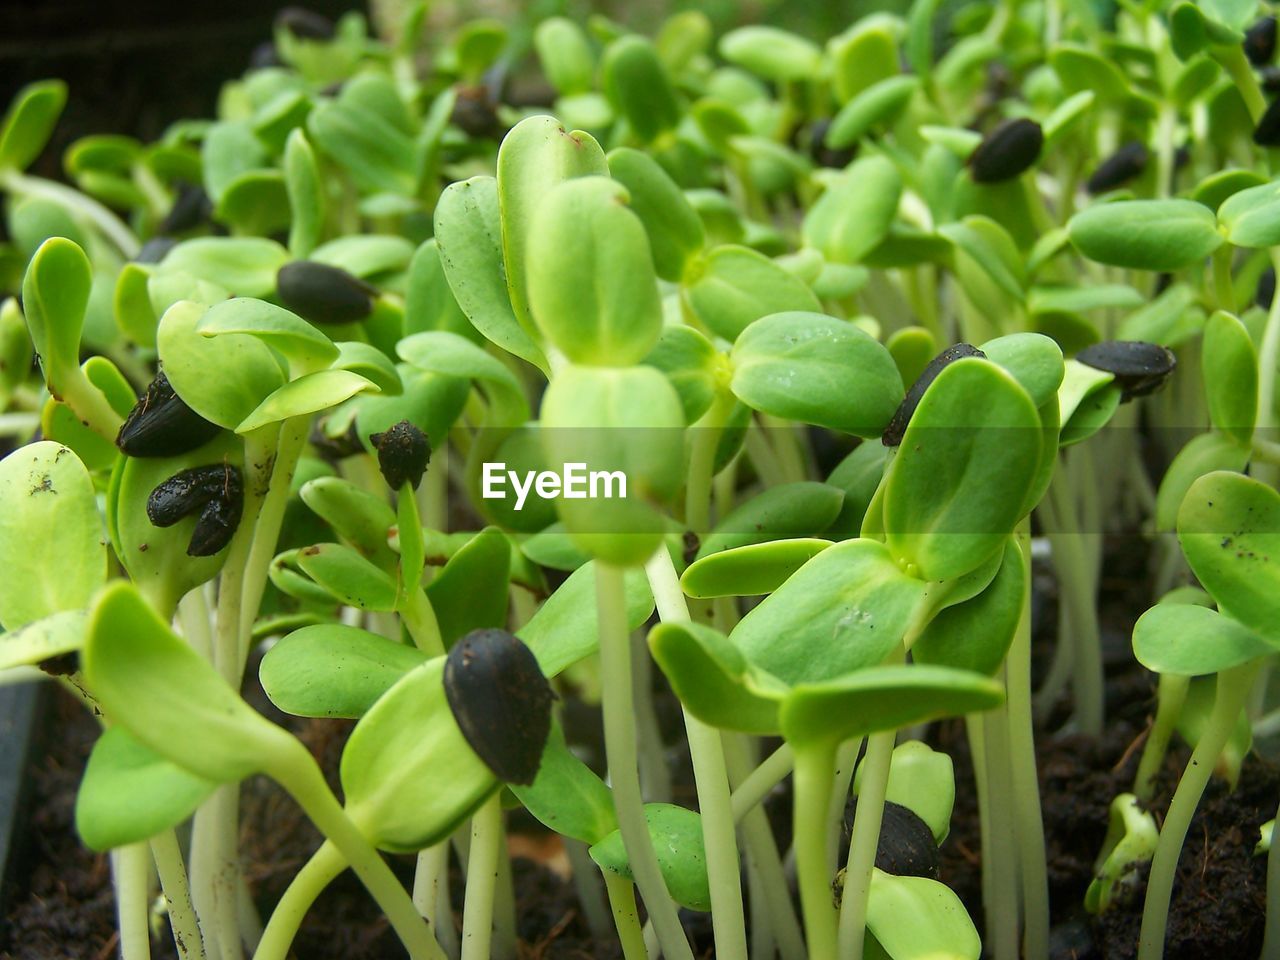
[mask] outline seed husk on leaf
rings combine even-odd
[[[985,353],[968,343],[959,343],[944,350],[933,359],[907,391],[885,430],[882,436],[882,444],[887,447],[897,447],[901,442],[909,422],[925,392],[946,366],[955,361],[967,357],[985,357]]]
[[[207,221],[212,216],[213,204],[203,187],[185,182],[179,182],[177,190],[177,194],[169,211],[157,226],[157,232],[162,235],[178,234],[196,227]]]
[[[447,656],[443,680],[447,700],[466,741],[499,780],[528,786],[535,780],[550,728],[553,693],[530,648],[508,631],[492,628],[471,631],[455,644]]]
[[[1260,276],[1258,281],[1255,300],[1258,306],[1266,310],[1270,309],[1275,294],[1276,282],[1276,275],[1273,267],[1267,267]]]
[[[150,383],[142,396],[129,413],[117,434],[116,443],[118,448],[129,457],[155,457],[174,456],[194,450],[212,440],[222,430],[219,426],[199,416],[174,391],[165,375],[162,371]]]
[[[277,274],[277,293],[282,304],[288,309],[316,325],[334,325],[358,322],[367,318],[372,311],[377,294],[375,288],[340,268],[312,261],[293,261],[281,267]]]
[[[1085,348],[1076,355],[1077,361],[1090,367],[1112,373],[1116,384],[1122,391],[1122,402],[1152,393],[1162,385],[1175,369],[1177,360],[1173,352],[1158,344],[1136,341],[1104,341]]]
[[[1098,166],[1087,182],[1086,189],[1092,196],[1115,189],[1141,174],[1146,166],[1149,156],[1146,146],[1139,141],[1130,141],[1119,148]]]
[[[337,436],[331,436],[325,430],[323,419],[316,421],[313,425],[308,438],[310,443],[323,460],[336,463],[336,462],[364,451],[356,426],[354,418],[346,431]]]
[[[1021,174],[1031,167],[1039,157],[1044,141],[1043,131],[1039,124],[1027,118],[1016,118],[1005,122],[990,133],[971,154],[968,162],[973,180],[979,183],[995,183],[1011,179]]]
[[[152,238],[145,242],[133,260],[135,263],[152,264],[160,263],[170,250],[177,245],[178,241],[174,237],[160,235]]]
[[[1270,103],[1256,127],[1253,136],[1254,142],[1261,146],[1271,147],[1280,146],[1280,97]]]
[[[237,527],[243,508],[243,486],[239,468],[224,463],[191,468],[178,473],[156,486],[148,498],[146,509],[150,522],[159,527],[168,527],[195,513],[200,514],[187,549],[189,556],[211,556],[226,546]]]
[[[1254,66],[1263,66],[1271,62],[1275,52],[1277,33],[1277,19],[1271,15],[1258,20],[1246,30],[1243,45],[1246,56]]]
[[[857,144],[841,149],[832,148],[826,144],[826,137],[831,125],[831,119],[823,118],[814,122],[810,131],[810,154],[815,163],[823,167],[838,169],[845,169],[857,156]]]
[[[407,481],[415,490],[420,483],[429,461],[431,452],[427,437],[423,432],[407,420],[402,420],[381,433],[370,435],[370,439],[377,452],[379,467],[384,478],[392,489],[399,490]]]
[[[874,865],[887,874],[938,879],[940,866],[939,848],[929,825],[909,807],[888,800],[884,802],[879,841]],[[841,845],[842,850],[847,847],[847,841],[852,832],[857,803],[857,797],[851,797],[846,806],[843,821],[843,833],[846,842]]]

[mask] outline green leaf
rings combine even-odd
[[[213,213],[217,220],[230,226],[235,233],[270,235],[288,228],[291,217],[288,193],[283,174],[275,170],[252,170],[239,175],[225,186]]]
[[[929,826],[937,842],[941,844],[948,835],[956,791],[953,762],[950,756],[918,740],[909,740],[897,745],[892,752],[885,799],[911,809]],[[864,768],[860,765],[853,780],[853,794],[860,794]]]
[[[263,298],[274,295],[276,287],[276,273],[289,259],[288,251],[271,239],[244,237],[202,237],[181,242],[167,254],[157,272],[168,275],[185,273],[223,288],[236,296]]]
[[[1272,654],[1277,647],[1232,619],[1204,606],[1179,603],[1160,603],[1146,611],[1138,620],[1133,632],[1133,647],[1135,656],[1141,664],[1156,673],[1189,676],[1216,674],[1254,659]]]
[[[272,703],[282,711],[295,716],[355,718],[363,716],[377,699],[409,672],[426,662],[426,656],[414,647],[354,627],[335,624],[319,624],[292,631],[269,648],[259,666],[259,680]]]
[[[867,927],[885,953],[894,960],[930,960],[945,957],[949,960],[978,960],[982,950],[981,940],[961,900],[947,884],[925,877],[895,876],[873,867],[867,907]],[[903,924],[902,917],[912,917],[912,922]]]
[[[404,387],[394,363],[380,350],[371,344],[359,341],[342,341],[333,345],[337,348],[337,355],[331,365],[332,369],[350,371],[370,381],[381,393],[389,395],[402,394]]]
[[[0,672],[19,666],[38,666],[41,662],[76,652],[83,646],[85,639],[85,615],[82,611],[74,610],[54,614],[0,634]]]
[[[503,139],[497,158],[497,191],[500,214],[502,259],[511,307],[521,326],[531,335],[534,329],[529,309],[527,286],[528,252],[532,243],[534,217],[542,201],[556,185],[575,177],[608,174],[607,162],[600,146],[589,134],[581,131],[567,132],[554,117],[536,116],[520,121]],[[445,241],[441,239],[442,255],[446,255]],[[457,295],[458,284],[451,279]]]
[[[639,218],[626,207],[626,190],[610,178],[589,176],[572,179],[553,188],[538,208],[529,225],[540,241],[526,253],[528,307],[542,334],[574,363],[625,366],[641,361],[657,340],[662,326],[662,308],[647,235]]]
[[[902,181],[892,162],[882,156],[871,156],[856,161],[828,187],[805,216],[803,230],[805,243],[820,250],[828,261],[856,264],[884,240],[896,215],[902,190]]]
[[[548,386],[541,407],[541,430],[546,460],[549,464],[581,464],[580,481],[595,472],[612,478],[614,496],[557,499],[557,512],[577,545],[600,559],[622,566],[643,563],[652,553],[666,527],[666,518],[655,506],[671,499],[683,483],[683,411],[675,390],[661,373],[652,367],[590,367],[570,365],[561,370]],[[618,472],[626,482],[619,487]]]
[[[577,23],[565,17],[556,16],[548,18],[539,23],[533,33],[533,44],[545,76],[561,95],[583,94],[592,91],[595,69],[595,57],[585,33]]]
[[[0,579],[0,624],[10,632],[61,611],[83,610],[106,580],[107,558],[93,484],[87,469],[70,449],[52,441],[39,441],[19,448],[0,461],[0,555],[9,558],[4,577]]]
[[[288,250],[295,259],[306,259],[318,244],[323,231],[326,212],[326,202],[323,183],[314,151],[301,128],[290,133],[285,145],[283,168],[291,216],[289,231]]]
[[[305,573],[339,602],[364,610],[389,611],[396,607],[396,584],[392,578],[351,548],[335,543],[313,545],[299,552],[297,563]]]
[[[452,184],[442,193],[435,212],[435,235],[444,272],[459,306],[477,330],[496,345],[548,372],[549,368],[541,348],[531,335],[531,329],[518,320],[508,293],[502,246],[502,229],[499,217],[497,182],[491,177],[477,177]]]
[[[1258,367],[1256,350],[1246,327],[1234,315],[1218,310],[1210,317],[1205,329],[1202,350],[1202,372],[1211,422],[1215,428],[1227,434],[1245,446],[1251,444],[1257,412],[1258,394]]]
[[[602,89],[617,112],[624,117],[637,136],[646,143],[678,124],[681,115],[680,106],[669,78],[652,44],[638,35],[627,35],[611,43],[604,52],[600,67]]]
[[[948,365],[926,391],[910,421],[888,475],[884,498],[885,524],[889,549],[911,572],[925,580],[947,580],[971,570],[997,550],[1025,512],[1025,498],[1034,481],[1041,456],[1041,421],[1035,406],[1017,381],[997,365],[979,358],[964,358]]]
[[[446,649],[473,629],[505,626],[507,615],[511,554],[510,542],[501,530],[491,527],[480,532],[456,553],[425,589],[433,607]]]
[[[813,538],[776,539],[775,540],[728,548],[696,560],[685,570],[680,582],[686,595],[701,599],[724,596],[750,596],[771,593],[808,561],[831,545],[831,541]]]
[[[861,444],[838,465],[827,478],[827,483],[844,491],[845,495],[841,510],[836,519],[824,534],[835,541],[857,536],[862,527],[863,521],[880,486],[887,464],[888,449],[880,443],[869,442]]]
[[[90,613],[88,640],[81,659],[86,683],[110,720],[131,732],[138,742],[186,770],[216,783],[233,783],[296,757],[297,741],[249,707],[193,648],[173,634],[131,584],[116,580],[100,593]]]
[[[577,568],[568,578],[538,609],[534,616],[515,633],[534,653],[545,676],[554,677],[571,665],[594,653],[598,646],[598,620],[595,599],[595,563],[589,562]],[[629,570],[625,578],[627,628],[634,630],[643,624],[653,612],[654,604],[646,578],[641,570]]]
[[[27,324],[36,353],[52,392],[57,395],[57,381],[71,375],[70,371],[79,364],[79,347],[92,281],[91,265],[83,251],[72,241],[55,237],[44,242],[29,263],[23,282],[22,299]]]
[[[318,104],[307,117],[307,132],[316,146],[340,165],[362,191],[394,193],[412,195],[416,187],[414,146],[411,138],[394,124],[374,111],[360,108],[344,99]]]
[[[623,147],[611,151],[608,156],[609,174],[625,187],[629,195],[630,209],[641,221],[648,237],[655,271],[664,280],[679,283],[690,260],[704,246],[706,238],[702,222],[688,200],[668,173],[649,155],[635,149]]]
[[[772,540],[809,536],[821,532],[836,518],[843,501],[842,491],[826,484],[806,481],[779,485],[768,489],[738,505],[717,523],[711,532],[705,535],[697,554],[698,559],[723,551]]]
[[[734,393],[751,408],[787,419],[824,426],[865,437],[879,436],[904,395],[901,380],[889,351],[856,326],[819,313],[789,312],[770,315],[753,323],[740,334],[732,352],[733,378],[731,384]]]
[[[420,245],[409,265],[404,307],[404,334],[443,330],[461,335],[475,342],[481,342],[479,331],[472,325],[451,290],[441,257],[437,241],[433,238]]]
[[[1023,611],[1024,592],[1028,586],[1022,553],[1011,537],[1005,547],[999,571],[989,585],[978,595],[960,603],[949,606],[934,616],[912,646],[913,661],[920,663],[933,664],[992,676],[998,671],[1013,640]]]
[[[1262,185],[1238,191],[1224,201],[1217,210],[1217,219],[1229,242],[1238,246],[1252,248],[1270,248],[1280,243],[1280,181],[1273,181]]]
[[[857,538],[823,550],[743,618],[730,637],[750,663],[789,684],[819,682],[881,663],[902,639],[926,593],[926,584],[903,573],[882,543]]]
[[[691,622],[661,623],[650,632],[649,643],[655,660],[664,672],[684,707],[704,722],[721,729],[768,735],[778,733],[778,706],[787,689],[786,684],[752,664],[730,638],[708,626]]]
[[[1061,350],[1052,339],[1036,333],[1017,333],[1003,336],[984,343],[979,347],[989,360],[1002,367],[1012,375],[1029,395],[1034,405],[1039,408],[1056,396],[1065,375],[1065,366]]]
[[[510,785],[510,789],[531,814],[543,824],[560,835],[574,838],[590,845],[600,841],[618,828],[612,792],[604,782],[569,750],[559,724],[554,723],[544,750],[536,779],[530,786]]]
[[[702,819],[693,811],[672,804],[645,803],[644,812],[660,870],[668,892],[676,903],[691,910],[710,911],[711,903],[703,843]],[[590,856],[601,868],[629,879],[633,877],[620,831],[615,831],[589,849]]]
[[[1097,204],[1073,216],[1067,225],[1071,241],[1085,257],[1107,265],[1166,272],[1176,271],[1203,260],[1215,251],[1223,241],[1212,212],[1193,200],[1134,200]]]
[[[210,197],[216,205],[220,203],[233,182],[243,175],[267,167],[268,159],[264,146],[254,134],[248,122],[241,120],[215,122],[209,127],[202,144],[201,156],[205,187]]]
[[[444,657],[437,657],[408,672],[364,714],[349,737],[340,762],[340,776],[348,815],[379,848],[392,852],[416,852],[448,837],[499,786],[492,773],[472,750],[459,729],[445,695],[443,683]],[[448,789],[441,789],[440,771],[448,771]]]
[[[365,391],[377,392],[377,386],[363,376],[347,370],[331,369],[307,374],[280,387],[271,394],[235,428],[237,433],[245,434],[269,424],[322,411]]]
[[[898,48],[899,35],[896,22],[891,18],[873,15],[864,18],[842,34],[832,39],[827,46],[832,68],[832,86],[838,101],[845,104],[870,86],[901,73],[901,55]],[[917,67],[917,71],[923,76],[925,71]]]
[[[443,331],[414,334],[397,343],[397,352],[409,364],[424,371],[472,379],[482,384],[491,404],[489,424],[516,425],[529,418],[528,404],[519,382],[511,371],[497,358],[461,336]]]
[[[753,25],[738,28],[722,36],[719,45],[720,54],[729,61],[767,79],[781,82],[805,80],[820,72],[821,51],[809,41],[792,33],[774,27]]]
[[[715,334],[732,342],[751,323],[767,315],[788,311],[820,311],[822,306],[809,286],[763,254],[745,247],[730,244],[717,247],[703,259],[694,261],[686,272],[684,293],[690,308],[697,318]]]
[[[59,80],[45,80],[30,84],[18,91],[0,127],[0,168],[24,170],[36,160],[48,142],[66,101],[67,85]]]
[[[832,149],[842,149],[852,146],[860,140],[875,126],[897,120],[904,114],[910,101],[921,85],[918,77],[907,75],[898,75],[881,80],[862,90],[842,107],[833,119],[823,140]]]
[[[823,681],[803,683],[794,687],[781,704],[780,715],[783,737],[798,747],[822,744],[835,745],[852,738],[892,730],[946,716],[957,716],[987,710],[1000,705],[1004,700],[1002,684],[976,673],[941,666],[909,665],[872,666]]]
[[[134,738],[126,729],[117,727],[104,730],[92,750],[76,797],[75,818],[77,832],[90,849],[101,852],[132,843],[142,842],[185,821],[217,788],[217,783],[200,777],[165,759]]]
[[[725,360],[707,338],[691,327],[680,325],[669,325],[664,327],[657,342],[642,363],[661,370],[677,391],[684,411],[686,423],[692,425],[707,412],[715,398],[720,371]]]
[[[1276,616],[1280,585],[1280,494],[1262,482],[1231,472],[1212,472],[1198,479],[1189,489],[1178,513],[1178,538],[1190,566],[1204,588],[1214,597],[1220,610],[1271,643],[1280,643],[1280,619]]]
[[[1229,435],[1217,432],[1209,432],[1195,436],[1181,449],[1167,468],[1158,488],[1155,515],[1156,530],[1163,532],[1172,532],[1176,526],[1179,509],[1188,490],[1198,478],[1213,471],[1242,472],[1251,458],[1251,447],[1241,444]]]
[[[1133,312],[1121,323],[1116,332],[1116,339],[1152,342],[1172,348],[1191,338],[1197,332],[1204,319],[1203,314],[1195,305],[1197,296],[1194,290],[1186,284],[1179,283],[1172,286],[1142,308]]]
[[[211,306],[196,325],[196,331],[207,338],[230,334],[242,334],[255,337],[276,350],[304,370],[327,366],[338,357],[338,349],[327,336],[307,321],[280,306],[261,300],[246,298],[234,298]]]

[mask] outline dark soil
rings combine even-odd
[[[1102,918],[1089,917],[1080,907],[1105,830],[1110,799],[1130,788],[1154,700],[1154,678],[1130,659],[1127,646],[1133,618],[1146,604],[1150,587],[1133,542],[1109,542],[1100,607],[1108,666],[1108,729],[1100,739],[1040,732],[1037,752],[1048,852],[1055,960],[1129,960],[1135,953],[1146,879]],[[34,790],[27,862],[11,895],[8,922],[0,925],[0,960],[106,960],[116,952],[109,862],[81,847],[73,827],[74,793],[97,728],[79,705],[61,695],[54,699],[47,727],[61,731],[33,772]],[[1166,957],[1170,960],[1257,956],[1263,931],[1266,860],[1252,855],[1258,826],[1274,816],[1280,791],[1280,768],[1251,754],[1235,793],[1214,780],[1187,835],[1174,892]],[[511,814],[521,960],[609,960],[620,955],[615,945],[593,943],[578,906],[561,844],[525,815]],[[285,793],[259,777],[243,787],[241,848],[251,889],[264,916],[319,843],[319,836]],[[306,960],[374,960],[401,955],[396,939],[363,887],[347,872],[332,885],[311,910],[296,940],[295,955]],[[956,760],[957,796],[951,834],[941,850],[941,878],[958,892],[981,932],[980,845],[975,794],[962,722],[939,724],[932,738]],[[277,714],[258,690],[247,694],[262,712],[297,732],[332,777],[350,724],[342,721],[300,721]],[[1050,577],[1039,576],[1035,674],[1042,673],[1056,633],[1056,602]],[[590,755],[597,751],[598,712],[570,699],[566,718]],[[1189,753],[1179,743],[1164,766],[1153,810],[1161,818]],[[672,751],[675,801],[693,806],[690,770],[680,751]],[[678,711],[661,689],[656,704],[663,733],[675,741],[681,733]],[[790,831],[787,791],[779,789],[769,801],[769,814],[784,843]],[[685,914],[699,957],[712,956],[708,916]],[[174,957],[166,928],[153,943],[154,958]],[[392,865],[407,885],[412,880],[413,858],[394,857]],[[463,882],[454,864],[455,925],[460,925]],[[1065,704],[1051,718],[1050,731],[1065,718]]]

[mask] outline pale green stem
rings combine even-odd
[[[710,504],[716,452],[723,430],[723,425],[735,402],[733,395],[727,391],[718,391],[709,409],[691,429],[692,443],[685,501],[685,526],[701,538],[710,530]]]
[[[1280,360],[1280,295],[1273,299],[1268,315],[1261,343],[1258,362],[1259,378],[1257,425],[1256,435],[1258,440],[1274,442],[1276,425],[1275,404],[1277,365]],[[1273,249],[1270,254],[1273,267],[1280,276],[1280,249]],[[1267,472],[1272,475],[1263,479],[1274,481],[1275,468],[1270,468]]]
[[[58,373],[58,383],[50,385],[51,392],[56,388],[58,398],[66,403],[83,424],[108,441],[113,444],[124,419],[111,406],[103,392],[91,382],[78,366],[71,365],[64,373]]]
[[[1155,718],[1143,748],[1134,782],[1133,793],[1142,801],[1149,802],[1154,794],[1157,776],[1164,762],[1190,683],[1190,677],[1169,674],[1160,674],[1158,683],[1157,706]]]
[[[634,893],[634,884],[625,878],[610,871],[602,870],[614,922],[622,947],[625,960],[647,960],[649,955],[645,945],[642,929],[639,922]]]
[[[174,833],[172,829],[157,834],[150,842],[151,854],[155,864],[167,906],[167,911],[176,949],[181,960],[204,960],[205,954],[203,943],[197,920],[191,901],[187,875],[180,847]]]
[[[625,615],[626,604],[623,569],[598,562],[595,569],[599,630],[600,660],[606,749],[620,831],[634,876],[668,960],[692,960],[692,953],[660,871],[648,829],[639,782],[631,669],[630,637]]]
[[[590,858],[587,845],[581,841],[565,836],[564,841],[566,853],[570,863],[573,881],[579,904],[593,938],[603,942],[611,937],[613,930],[601,873]]]
[[[996,900],[993,881],[992,826],[990,812],[991,805],[984,730],[984,717],[980,714],[970,714],[965,717],[966,734],[969,744],[979,810],[981,881],[984,916],[984,930],[988,936],[992,936],[997,926],[996,912]]]
[[[851,835],[839,919],[839,948],[841,957],[862,957],[865,934],[867,909],[873,867],[878,846],[889,772],[897,731],[890,730],[873,734],[868,739],[866,755],[863,760],[853,827]]]
[[[747,952],[739,859],[724,751],[720,731],[683,710],[698,798],[712,905],[712,915],[717,957],[721,960],[746,960]],[[663,544],[645,566],[660,618],[665,622],[689,621],[689,613],[670,554]]]
[[[420,852],[417,859],[413,891],[413,901],[420,914],[435,928],[439,926],[437,915],[438,896],[440,887],[446,884],[449,853],[449,841],[444,840]]]
[[[825,827],[830,798],[835,757],[833,746],[813,745],[795,751],[794,794],[794,843],[797,874],[809,960],[838,960],[837,916],[833,903],[834,862],[829,861]]]
[[[1049,954],[1049,899],[1046,849],[1036,762],[1031,697],[1031,574],[1029,550],[1029,523],[1024,521],[1019,537],[1020,559],[1023,564],[1026,580],[1019,623],[1006,660],[1006,706],[1008,717],[1009,760],[1012,772],[1014,823],[1021,869],[1024,928],[1023,956],[1042,957]]]
[[[1019,955],[1019,912],[1018,861],[1013,837],[1007,826],[1013,822],[1012,785],[1008,764],[1009,744],[1007,719],[1002,710],[993,710],[984,718],[983,731],[986,742],[984,753],[987,767],[991,833],[990,847],[991,861],[984,861],[983,869],[992,871],[991,886],[994,902],[995,929],[986,930],[987,941],[995,960],[1015,960]]]
[[[150,960],[149,908],[150,856],[145,841],[116,848],[112,856],[121,960]]]
[[[1101,659],[1101,644],[1094,602],[1093,581],[1076,510],[1065,478],[1058,474],[1050,484],[1048,495],[1053,502],[1053,511],[1062,526],[1048,534],[1064,600],[1071,614],[1074,658],[1072,676],[1076,723],[1082,734],[1100,736],[1104,719],[1104,684]]]
[[[294,876],[272,913],[252,960],[286,960],[299,928],[306,914],[322,892],[347,866],[346,860],[333,844],[326,841]]]
[[[504,836],[500,796],[498,791],[480,807],[472,818],[470,850],[465,892],[462,941],[462,960],[490,960],[490,947],[493,929],[494,890],[498,875],[499,846]]]
[[[735,821],[740,821],[749,811],[757,806],[779,782],[789,774],[794,767],[794,754],[789,744],[783,743],[777,749],[738,784],[731,796],[732,813]]]
[[[1259,662],[1255,660],[1219,673],[1215,701],[1207,724],[1198,741],[1176,789],[1162,826],[1150,870],[1139,939],[1138,960],[1158,960],[1163,954],[1170,901],[1180,855],[1187,831],[1202,795],[1224,746],[1229,738],[1258,671]]]

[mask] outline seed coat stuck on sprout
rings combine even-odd
[[[295,261],[282,266],[277,274],[277,292],[282,305],[310,322],[319,325],[336,325],[359,322],[367,318],[372,311],[377,294],[376,289],[343,269],[312,261]]]
[[[457,642],[448,654],[443,679],[446,697],[463,736],[480,759],[504,782],[527,785],[535,780],[551,725],[552,690],[531,650],[521,640],[503,629],[475,629]]]
[[[1013,179],[1029,169],[1038,159],[1043,147],[1044,138],[1041,126],[1030,118],[1015,118],[1002,123],[983,140],[970,156],[969,165],[973,181],[980,183],[994,183]]]
[[[402,420],[381,433],[370,435],[370,440],[376,449],[380,471],[391,489],[399,490],[407,481],[415,490],[419,485],[430,459],[431,449],[426,435],[408,420]]]
[[[199,416],[174,391],[165,374],[161,371],[150,383],[119,429],[116,440],[117,447],[129,457],[155,457],[176,456],[196,449],[209,442],[221,432],[221,427]]]
[[[188,555],[195,557],[214,555],[228,544],[238,525],[243,509],[243,486],[239,468],[224,463],[191,468],[180,472],[157,485],[148,497],[146,511],[150,522],[159,527],[172,526],[184,518],[199,513],[187,550]]]
[[[1134,398],[1147,395],[1158,389],[1174,371],[1177,361],[1173,352],[1158,344],[1139,341],[1105,341],[1088,346],[1076,355],[1077,362],[1114,374],[1116,385],[1122,389],[1122,401],[1126,402]]]
[[[889,422],[882,436],[882,444],[887,447],[895,447],[900,445],[910,420],[925,392],[946,366],[957,360],[967,357],[986,357],[982,351],[968,343],[960,343],[945,349],[932,360],[908,390]]]

